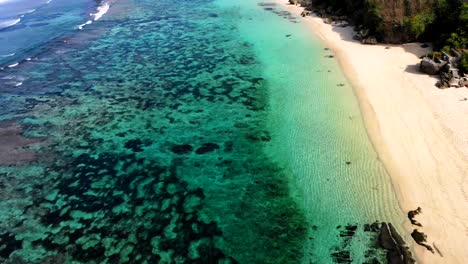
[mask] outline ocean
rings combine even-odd
[[[399,207],[388,175],[367,135],[357,100],[331,51],[294,15],[275,2],[252,0],[203,0],[181,1],[118,0],[111,2],[53,0],[49,3],[42,1],[0,1],[0,106],[0,246],[0,263],[366,263],[385,262],[385,251],[376,247],[376,235],[368,227],[376,221],[390,222],[399,230],[403,230],[404,215]]]

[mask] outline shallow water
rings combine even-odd
[[[398,227],[403,218],[390,186],[388,177],[369,141],[351,88],[331,55],[296,17],[283,11],[280,6],[244,0],[239,2],[206,0],[174,2],[162,1],[119,1],[112,5],[108,14],[75,34],[51,43],[31,60],[0,72],[0,134],[22,148],[11,152],[8,158],[0,159],[0,241],[0,260],[9,263],[158,263],[348,263],[347,256],[362,264],[366,253],[381,259],[382,253],[372,247],[372,238],[362,227],[377,220],[392,222]],[[336,256],[335,252],[344,252],[345,259]]]

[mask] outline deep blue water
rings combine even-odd
[[[0,67],[5,66],[5,64],[14,63],[36,53],[39,48],[52,40],[72,33],[77,30],[78,25],[85,22],[91,12],[93,13],[100,1],[90,0],[79,0],[75,1],[57,0],[2,0],[0,3]]]

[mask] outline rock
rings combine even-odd
[[[396,231],[392,224],[382,223],[378,240],[381,247],[387,250],[387,263],[392,264],[414,264],[415,260],[412,257],[411,253],[402,238]]]
[[[415,225],[422,227],[422,224],[415,220],[414,221],[414,217],[422,212],[422,211],[421,207],[419,207],[415,210],[409,211],[408,213],[408,217],[412,224]]]
[[[375,222],[371,224],[370,227],[371,231],[374,232],[380,232],[381,228],[381,223],[377,222]]]
[[[332,22],[332,25],[340,27],[345,27],[349,26],[349,23],[346,21],[342,20],[340,21]]]
[[[362,44],[372,45],[376,45],[378,42],[376,38],[374,37],[365,37],[367,38],[363,38],[361,41]]]
[[[302,11],[300,15],[303,17],[308,16],[312,15],[311,14],[311,11],[305,10],[303,11]]]
[[[324,18],[323,21],[325,24],[331,24],[333,22],[332,19],[327,17],[328,18]]]
[[[367,38],[369,35],[369,30],[367,29],[360,29],[354,37],[357,40],[361,40]]]
[[[421,232],[420,232],[416,229],[414,229],[411,235],[417,244],[418,244],[424,247],[428,250],[434,254],[435,252],[434,250],[430,245],[426,244],[427,239],[427,235]]]
[[[468,87],[468,77],[462,77],[459,84],[461,88],[462,87]]]
[[[420,65],[420,71],[431,75],[435,75],[439,73],[443,66],[444,68],[445,64],[446,63],[438,63],[431,59],[427,57],[425,57],[421,60]]]

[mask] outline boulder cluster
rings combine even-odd
[[[432,75],[440,75],[440,80],[437,84],[437,87],[443,89],[448,88],[452,88],[468,87],[468,75],[461,73],[458,67],[461,58],[461,54],[455,50],[452,50],[450,54],[442,51],[440,58],[434,56],[430,57],[426,56],[422,58],[420,65],[420,71]]]

